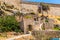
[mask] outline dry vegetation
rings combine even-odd
[[[35,40],[35,38],[31,35],[29,36],[28,36],[16,39],[14,40]]]
[[[36,39],[37,40],[48,40],[52,38],[60,38],[60,31],[33,31],[32,34]]]

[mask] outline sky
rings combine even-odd
[[[25,1],[34,2],[40,2],[51,3],[56,4],[60,4],[60,0],[27,0]]]

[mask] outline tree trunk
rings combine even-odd
[[[43,16],[43,10],[41,5],[41,12]]]

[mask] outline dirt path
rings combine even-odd
[[[27,35],[23,35],[15,36],[16,37],[5,39],[8,40],[13,40],[24,37],[26,36],[30,36],[32,34],[25,34]]]

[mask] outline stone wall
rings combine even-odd
[[[47,40],[48,38],[48,40],[52,38],[60,38],[60,31],[33,31],[32,34],[37,40]]]

